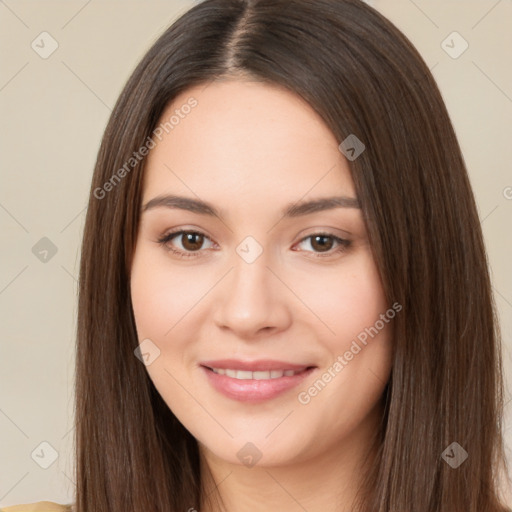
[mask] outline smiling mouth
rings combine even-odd
[[[227,376],[228,377],[239,380],[263,380],[278,379],[284,377],[290,377],[304,372],[314,367],[305,367],[299,370],[279,370],[257,371],[240,370],[232,369],[205,367],[214,373]]]
[[[272,399],[296,387],[308,377],[318,367],[275,361],[262,361],[244,362],[231,360],[204,362],[200,365],[210,385],[218,392],[231,399],[242,402],[257,403]]]
[[[258,403],[275,398],[296,387],[319,368],[309,362],[294,362],[269,358],[262,358],[257,360],[228,358],[220,359],[202,360],[199,364],[210,386],[218,392],[230,399],[250,403]]]

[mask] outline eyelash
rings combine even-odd
[[[202,236],[211,241],[211,239],[205,234],[199,231],[193,230],[179,230],[165,234],[156,241],[166,249],[180,258],[192,258],[197,257],[202,250],[185,252],[174,248],[172,246],[168,245],[170,241],[179,235],[188,234],[193,234]],[[316,258],[329,257],[335,254],[342,253],[350,247],[352,243],[350,240],[340,238],[330,233],[324,232],[317,233],[314,233],[305,237],[299,241],[299,244],[311,238],[319,236],[331,238],[340,245],[332,252],[320,253],[314,253]],[[309,253],[313,251],[305,251]]]

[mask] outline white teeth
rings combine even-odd
[[[251,372],[251,371],[228,369],[212,368],[213,372],[221,375],[225,375],[229,377],[241,380],[252,380],[250,379],[259,380],[274,379],[283,377],[284,376],[292,376],[303,371],[285,370],[257,371]]]
[[[256,371],[251,373],[253,373],[253,379],[260,380],[266,379],[270,379],[271,377],[271,372],[269,371]],[[283,372],[277,372],[280,374]],[[277,375],[280,376],[282,375]]]
[[[252,372],[248,371],[246,371],[239,370],[235,372],[237,373],[236,374],[235,378],[238,379],[243,380],[252,379]]]

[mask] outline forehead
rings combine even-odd
[[[308,193],[315,196],[338,193],[354,197],[355,193],[347,161],[338,148],[339,143],[317,113],[299,96],[281,87],[257,82],[238,80],[227,80],[194,87],[182,92],[165,110],[159,122],[159,137],[152,136],[156,146],[149,152],[144,183],[144,198],[171,191],[206,196],[213,202],[237,198],[251,205],[276,201],[280,203],[301,198]]]

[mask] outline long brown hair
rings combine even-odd
[[[379,512],[501,512],[497,470],[506,470],[502,433],[503,385],[500,339],[481,228],[463,157],[445,106],[430,71],[409,40],[377,11],[358,0],[206,0],[184,13],[152,46],[127,82],[115,106],[102,141],[93,176],[81,255],[76,366],[76,512],[159,512],[199,510],[204,497],[197,442],[166,406],[134,352],[138,344],[130,298],[130,269],[137,233],[145,158],[134,158],[154,131],[166,106],[186,88],[231,75],[281,85],[304,98],[320,115],[340,143],[352,134],[363,142],[366,150],[349,164],[387,299],[404,307],[395,319],[392,375],[383,394],[384,409],[376,459],[366,472],[357,510]],[[455,468],[450,459],[456,455],[460,462],[466,452],[468,458]]]

